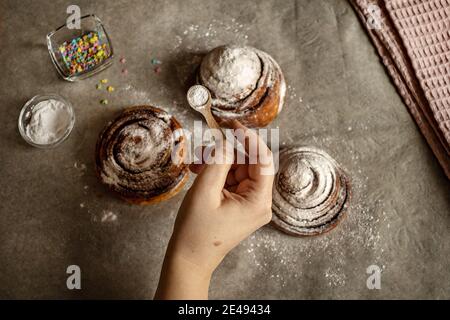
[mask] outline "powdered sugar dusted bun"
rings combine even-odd
[[[335,161],[324,151],[310,147],[291,147],[280,152],[280,166],[274,182],[272,207],[273,213],[273,224],[288,234],[299,236],[308,236],[320,234],[331,230],[343,217],[349,204],[350,194],[350,183],[344,172]]]
[[[212,110],[213,114],[219,122],[235,119],[250,127],[262,127],[267,125],[275,118],[282,108],[286,91],[286,84],[280,67],[271,56],[260,50],[250,47],[228,46],[221,46],[212,50],[203,58],[198,75],[198,82],[206,87],[211,91],[212,99]]]
[[[172,196],[180,190],[187,178],[187,167],[182,161],[187,152],[185,138],[182,134],[174,135],[175,130],[182,129],[177,120],[161,109],[149,106],[140,106],[127,109],[106,127],[100,135],[96,147],[96,168],[100,180],[127,201],[134,203],[147,204],[161,201]],[[173,150],[177,157],[172,157]]]

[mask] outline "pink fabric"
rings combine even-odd
[[[378,51],[397,88],[409,110],[450,180],[450,0],[350,0]]]

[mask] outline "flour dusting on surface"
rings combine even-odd
[[[114,212],[113,211],[105,209],[100,212],[93,214],[92,215],[92,221],[94,222],[98,222],[104,224],[114,224],[118,222],[118,214],[117,214]]]
[[[354,274],[344,274],[342,270],[348,270],[348,257],[355,254],[363,248],[372,253],[372,257],[367,264],[379,264],[384,271],[384,248],[387,244],[381,243],[377,225],[386,222],[387,216],[383,209],[383,204],[379,202],[368,204],[365,195],[367,188],[367,178],[362,174],[361,169],[350,172],[352,180],[352,197],[347,215],[337,227],[329,232],[322,235],[309,237],[294,237],[284,234],[271,226],[264,227],[256,232],[243,242],[242,246],[245,253],[252,258],[255,267],[262,272],[272,281],[276,281],[282,288],[292,284],[288,279],[296,278],[301,279],[311,276],[311,272],[320,278],[330,287],[343,287],[348,283],[348,278],[365,272],[365,270],[353,270]],[[322,270],[308,268],[313,263],[317,268],[317,261],[321,261]],[[353,158],[352,166],[358,168],[359,159]]]

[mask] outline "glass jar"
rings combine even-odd
[[[73,107],[70,102],[61,96],[56,94],[46,94],[44,95],[39,95],[35,96],[26,102],[22,108],[19,117],[18,124],[18,128],[21,135],[24,140],[31,145],[35,147],[42,148],[53,148],[60,144],[67,139],[71,132],[74,126],[75,122],[75,116],[74,112]],[[67,126],[59,139],[50,143],[46,144],[42,144],[35,141],[28,135],[27,131],[27,127],[31,121],[33,110],[39,103],[50,99],[62,102],[67,108],[67,112],[69,113],[70,119]]]
[[[80,29],[69,29],[65,24],[61,26],[47,35],[47,43],[48,49],[51,59],[59,74],[67,81],[75,81],[87,78],[105,69],[111,65],[114,54],[111,41],[100,19],[93,14],[84,16],[80,18]]]

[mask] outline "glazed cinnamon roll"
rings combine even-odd
[[[187,155],[186,139],[180,130],[181,126],[176,119],[160,109],[150,106],[138,106],[127,109],[113,121],[109,123],[100,135],[96,147],[96,168],[99,179],[117,194],[128,202],[139,204],[148,204],[158,202],[169,198],[176,194],[183,186],[187,178],[188,169],[183,158]]]
[[[282,109],[286,90],[286,84],[281,69],[274,59],[266,53],[251,47],[221,46],[214,49],[203,58],[197,77],[197,82],[205,86],[210,90],[212,98],[212,113],[219,123],[225,125],[227,120],[237,120],[249,127],[264,127],[272,121]]]
[[[274,181],[272,210],[273,214],[273,224],[286,233],[297,236],[309,236],[321,234],[334,228],[343,217],[349,204],[350,194],[350,182],[343,170],[328,154],[321,150],[309,147],[291,147],[280,152],[279,169]]]

